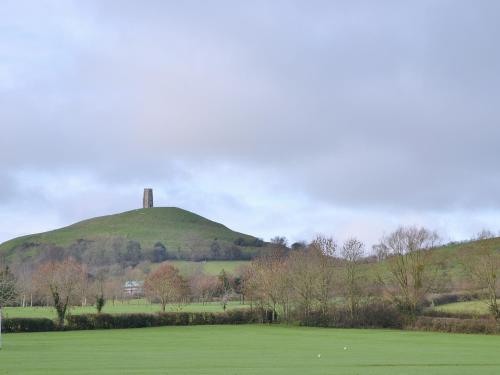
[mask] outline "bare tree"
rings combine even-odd
[[[6,267],[0,269],[0,310],[4,306],[8,305],[13,304],[16,300],[18,293],[16,285],[16,280],[14,276],[11,272],[8,266],[4,266]]]
[[[10,271],[7,266],[4,268],[0,268],[0,350],[2,347],[1,329],[2,321],[2,316],[3,312],[2,310],[3,306],[9,305],[15,302],[17,297],[16,282],[14,275]]]
[[[78,284],[78,288],[80,296],[80,302],[82,307],[86,306],[87,304],[87,299],[91,288],[91,284],[89,279],[88,266],[85,264],[81,264],[81,270],[80,274],[81,278]]]
[[[38,269],[34,278],[41,292],[46,295],[51,299],[58,316],[58,322],[61,326],[64,325],[64,321],[66,314],[71,302],[79,297],[79,285],[84,277],[81,265],[72,259],[68,259],[58,262],[49,262],[41,265]]]
[[[309,262],[312,262],[313,267],[316,269],[315,296],[319,302],[322,314],[326,314],[329,308],[332,299],[335,279],[335,256],[337,249],[337,245],[333,238],[320,235],[318,235],[311,244],[308,252],[310,256]]]
[[[388,249],[383,243],[379,243],[381,244],[376,244],[372,246],[372,252],[373,254],[379,262],[384,260],[387,258],[389,250]]]
[[[12,268],[16,278],[19,295],[19,302],[22,307],[33,306],[33,300],[34,290],[33,279],[34,267],[32,263],[28,262],[19,262],[14,263]]]
[[[117,300],[123,300],[124,298],[124,281],[120,278],[114,278],[116,279],[105,280],[103,286],[104,290],[104,294],[110,299],[114,307],[116,299]]]
[[[297,306],[303,319],[308,319],[310,314],[318,304],[323,314],[327,312],[333,296],[335,276],[335,259],[332,257],[336,250],[336,244],[332,239],[319,236],[304,250],[291,252],[287,261],[287,265],[291,279],[292,277],[291,285],[294,292],[294,298]]]
[[[311,247],[326,256],[332,257],[336,255],[335,254],[337,250],[337,244],[333,239],[332,237],[328,237],[321,235],[317,235],[311,244]]]
[[[280,306],[286,320],[288,321],[289,313],[289,305],[291,289],[290,284],[290,275],[287,269],[287,264],[285,261],[285,255],[278,249],[275,250],[253,261],[251,267],[251,274],[252,280],[248,280],[254,285],[254,292],[260,299],[263,305],[267,305],[272,311],[272,319],[274,322],[277,318],[277,307]]]
[[[483,229],[474,236],[476,237],[473,237],[473,240],[483,240],[493,238],[495,237],[495,234],[491,231],[488,229]]]
[[[163,263],[154,271],[147,276],[144,285],[144,289],[147,296],[151,299],[155,299],[159,301],[163,312],[164,312],[167,304],[181,301],[185,295],[185,280],[180,274],[178,269],[172,265],[167,263]]]
[[[282,236],[276,236],[272,238],[271,239],[270,241],[274,248],[281,248],[286,249],[288,245],[288,241],[286,237]]]
[[[359,264],[364,252],[364,244],[355,238],[349,238],[343,245],[341,254],[345,261],[345,284],[348,307],[352,320],[355,315],[358,306],[361,293],[360,284],[360,271]]]
[[[223,269],[222,270],[218,276],[218,292],[220,296],[220,301],[224,311],[226,310],[232,291],[232,289],[230,277],[227,272]]]
[[[486,290],[488,301],[488,306],[490,312],[496,320],[500,320],[500,307],[497,300],[497,294],[500,288],[500,255],[497,251],[489,249],[480,249],[479,251],[468,255],[464,262],[465,267],[469,274],[473,279],[478,287]]]
[[[194,274],[190,277],[189,281],[191,292],[193,297],[204,304],[211,300],[217,292],[218,281],[216,276],[206,275],[201,269],[197,269]]]
[[[388,257],[386,262],[388,269],[387,275],[379,275],[379,281],[385,286],[385,290],[400,307],[403,310],[413,315],[416,313],[425,296],[431,289],[434,283],[436,275],[431,268],[431,266],[428,249],[435,247],[438,242],[439,238],[437,234],[424,228],[410,227],[400,227],[390,235],[383,238],[380,245],[387,250]]]

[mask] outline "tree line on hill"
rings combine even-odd
[[[13,264],[30,262],[36,264],[52,261],[61,261],[69,257],[93,267],[116,265],[123,267],[134,267],[143,262],[159,263],[169,260],[205,261],[214,260],[250,260],[260,252],[254,250],[265,247],[266,243],[262,240],[257,238],[247,239],[240,237],[232,242],[222,241],[215,239],[210,242],[202,241],[205,245],[197,243],[196,248],[171,249],[158,240],[153,246],[143,247],[140,242],[122,237],[112,237],[96,240],[79,239],[68,246],[61,246],[50,244],[42,244],[30,242],[23,243],[10,251]],[[253,248],[252,252],[244,251],[248,247]]]
[[[14,270],[4,267],[0,273],[0,305],[50,304],[55,308],[60,324],[64,324],[66,313],[72,305],[95,304],[97,311],[101,311],[104,305],[125,297],[124,280],[140,280],[144,282],[142,292],[152,302],[159,303],[163,311],[169,304],[181,309],[186,303],[219,301],[224,309],[229,301],[235,299],[272,312],[272,320],[317,325],[339,324],[339,318],[344,325],[388,325],[389,323],[374,323],[374,319],[381,321],[397,320],[396,316],[411,320],[424,313],[429,305],[429,295],[447,291],[441,263],[434,257],[432,251],[439,243],[439,235],[424,228],[401,227],[382,239],[375,247],[377,262],[368,264],[363,243],[354,237],[340,244],[328,237],[318,236],[310,244],[296,243],[289,247],[283,237],[274,237],[268,250],[232,274],[225,271],[216,276],[208,275],[199,267],[187,273],[167,261],[140,271],[136,266],[118,277],[111,268],[90,266],[80,259],[68,255],[63,259],[47,259],[36,266],[22,265]],[[490,316],[500,321],[500,308],[497,301],[499,290],[500,254],[496,249],[484,248],[472,254],[465,254],[461,264],[476,292],[488,301]]]

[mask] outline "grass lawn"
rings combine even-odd
[[[168,261],[175,266],[180,269],[180,271],[187,274],[191,273],[199,267],[203,270],[206,274],[215,276],[220,274],[222,270],[225,270],[226,272],[234,274],[240,267],[250,264],[250,261],[214,261],[198,262],[178,260]]]
[[[484,314],[488,314],[488,308],[487,301],[467,301],[465,302],[459,302],[441,305],[435,307],[435,310],[456,313],[463,313]]]
[[[379,330],[352,330],[277,326],[246,325],[242,326],[212,326],[166,327],[138,329],[9,334],[3,336],[4,346],[0,353],[0,374],[191,374],[244,374],[368,374],[372,375],[401,374],[470,374],[479,375],[500,373],[500,336],[490,336]]]
[[[108,301],[104,307],[103,312],[110,313],[153,313],[161,310],[160,304],[149,304],[145,299],[140,300],[132,300],[128,302],[115,302],[115,305]],[[54,308],[50,307],[6,307],[2,309],[4,318],[24,317],[23,318],[39,317],[56,318],[56,314]],[[204,304],[198,303],[183,305],[180,311],[191,312],[223,312],[222,305],[217,302]],[[87,306],[85,307],[77,306],[71,308],[70,314],[96,313],[96,306]],[[250,305],[243,305],[238,302],[231,302],[227,305],[229,309],[242,308],[246,308]],[[168,305],[166,311],[179,311],[176,306]]]

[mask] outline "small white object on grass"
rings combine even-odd
[[[344,350],[347,350],[347,347],[345,345]]]
[[[316,357],[320,358],[321,356],[321,354],[317,354],[319,355]]]

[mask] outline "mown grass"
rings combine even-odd
[[[184,261],[181,260],[177,261],[168,261],[187,274],[191,273],[199,267],[201,268],[204,273],[215,276],[220,274],[222,270],[234,274],[238,271],[239,268],[250,264],[250,261],[210,261],[200,262]]]
[[[491,375],[500,373],[500,336],[465,335],[381,330],[349,330],[275,326],[246,325],[242,326],[212,326],[166,327],[138,329],[15,334],[4,335],[4,346],[0,353],[0,374],[164,374],[215,375],[236,374],[242,375],[259,374],[279,375],[352,374],[366,375],[415,374],[438,375],[458,374]]]
[[[114,305],[108,301],[104,307],[103,312],[112,314],[127,313],[153,313],[161,311],[160,304],[151,304],[144,300],[132,300],[128,302],[120,302],[116,301]],[[5,307],[3,310],[3,317],[10,318],[18,317],[21,318],[40,318],[44,317],[53,319],[57,318],[54,308],[50,307]],[[221,304],[216,302],[206,303],[208,304],[194,303],[180,306],[180,311],[178,305],[168,305],[166,311],[204,312],[222,312],[223,308]],[[70,314],[75,314],[96,313],[96,306],[75,306],[70,309]],[[227,307],[229,309],[248,308],[250,305],[243,305],[238,302],[230,302]]]

